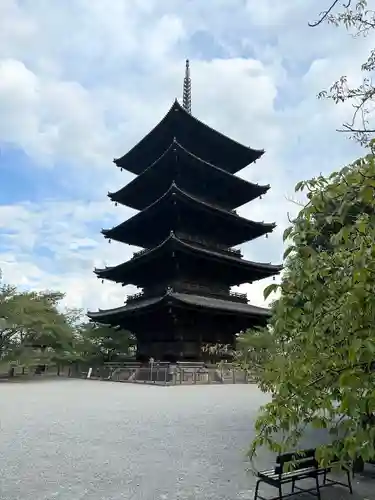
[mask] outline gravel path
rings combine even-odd
[[[244,455],[252,437],[252,427],[259,405],[266,401],[266,396],[252,385],[160,387],[80,380],[62,380],[0,385],[1,410],[0,415],[1,432],[0,439],[0,496],[2,500],[187,500],[228,500],[252,498],[254,479],[244,471],[248,465]],[[262,457],[265,465],[269,457]]]

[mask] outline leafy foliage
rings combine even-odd
[[[203,360],[206,362],[215,364],[225,359],[231,359],[235,354],[235,352],[232,345],[228,344],[216,343],[208,343],[203,345],[202,346],[202,350]]]
[[[250,453],[254,454],[259,446],[266,445],[274,451],[293,450],[307,425],[328,429],[332,437],[332,445],[320,447],[321,461],[327,461],[335,452],[342,460],[359,456],[365,459],[375,455],[375,328],[375,158],[370,154],[327,178],[321,176],[299,184],[296,188],[307,190],[308,201],[284,236],[290,241],[285,262],[285,271],[279,286],[280,298],[274,302],[271,324],[272,339],[276,346],[264,362],[261,383],[262,389],[272,392],[272,400],[264,408],[256,424],[257,434]]]
[[[266,379],[267,375],[265,368],[276,353],[278,346],[274,338],[272,330],[268,328],[258,328],[253,330],[249,330],[240,334],[237,340],[236,350],[234,359],[241,368],[251,372],[254,379],[261,384]]]
[[[109,362],[114,361],[122,357],[130,356],[135,345],[135,338],[127,331],[113,328],[103,325],[88,323],[81,325],[76,345],[78,350],[81,354],[81,358],[97,365],[101,365],[105,362]]]
[[[44,363],[58,355],[63,355],[72,350],[73,346],[72,332],[64,314],[58,311],[58,306],[63,297],[61,293],[48,291],[44,292],[18,292],[15,287],[5,284],[0,284],[0,361],[5,362],[18,362],[22,364],[29,364]]]
[[[31,291],[22,292],[12,285],[0,283],[0,365],[11,367],[16,364],[24,367],[31,366],[45,365],[50,363],[67,364],[78,361],[94,363],[98,365],[111,360],[120,355],[129,355],[134,340],[129,332],[115,330],[104,326],[83,323],[84,312],[76,309],[62,309],[61,304],[64,294],[52,291],[35,292]]]
[[[375,90],[372,80],[373,74],[375,70],[375,48],[371,50],[367,60],[362,63],[361,69],[365,74],[361,84],[356,87],[352,87],[346,76],[341,76],[331,87],[328,91],[324,90],[318,94],[318,98],[327,98],[332,100],[336,103],[349,102],[353,105],[354,111],[351,122],[344,123],[341,131],[348,132],[357,140],[363,144],[368,144],[374,136],[375,128],[373,121]],[[312,27],[316,27],[323,22],[327,22],[336,26],[343,26],[356,37],[371,35],[375,27],[375,11],[368,8],[369,0],[348,0],[344,2],[337,0],[331,1],[326,10],[321,13],[317,21],[308,24]],[[339,10],[341,6],[343,10]]]

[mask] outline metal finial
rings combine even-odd
[[[183,107],[190,115],[191,113],[191,85],[190,70],[189,61],[187,58],[186,63],[185,75],[183,85]]]

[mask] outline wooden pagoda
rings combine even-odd
[[[269,316],[269,310],[248,304],[247,295],[231,292],[232,286],[256,281],[276,274],[281,270],[281,266],[243,260],[240,250],[232,247],[265,235],[273,230],[276,225],[248,220],[236,214],[236,208],[266,193],[270,187],[251,183],[233,175],[247,165],[260,158],[264,151],[251,149],[240,144],[207,126],[191,114],[190,85],[186,85],[187,75],[184,86],[184,106],[175,101],[159,124],[124,156],[114,161],[116,165],[138,175],[135,179],[118,191],[108,195],[112,201],[139,210],[137,214],[116,227],[101,231],[106,238],[141,247],[130,260],[119,265],[94,270],[98,278],[111,280],[125,285],[132,284],[143,289],[139,294],[128,296],[125,306],[87,313],[92,321],[119,327],[131,331],[137,338],[137,359],[143,361],[153,358],[162,361],[197,361],[202,359],[202,346],[206,344],[220,344],[233,345],[236,333],[256,325],[265,324]]]

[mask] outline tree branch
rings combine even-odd
[[[334,0],[334,1],[328,9],[320,14],[321,17],[315,22],[309,22],[308,25],[310,27],[315,27],[319,25],[325,21],[336,6],[339,2],[339,0]],[[347,4],[343,4],[345,8],[349,8],[350,4],[351,4],[351,0],[348,0]]]

